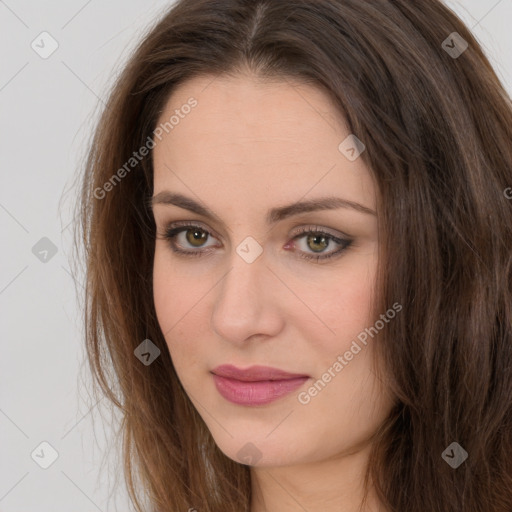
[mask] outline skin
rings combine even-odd
[[[199,77],[180,85],[171,95],[159,122],[164,122],[192,96],[199,102],[154,148],[154,195],[166,190],[181,193],[209,207],[221,220],[215,220],[173,205],[155,204],[153,209],[157,230],[154,266],[154,297],[157,316],[179,378],[222,452],[237,462],[237,452],[250,441],[259,451],[250,470],[253,488],[252,512],[357,510],[362,496],[362,478],[374,432],[389,412],[393,400],[372,365],[372,339],[306,406],[298,402],[298,393],[308,389],[351,345],[361,331],[375,323],[371,308],[377,265],[377,216],[346,208],[308,212],[267,225],[267,210],[298,201],[330,196],[342,197],[376,211],[376,189],[370,173],[360,157],[351,163],[337,148],[350,132],[326,94],[312,86],[284,81],[264,82],[248,72],[232,77]],[[257,363],[312,377],[301,388],[269,404],[254,407],[232,404],[218,393],[210,371],[222,363],[244,368]],[[350,236],[354,242],[337,257],[318,262],[301,258],[299,254],[315,255],[319,249],[304,234],[292,241],[300,226],[320,227],[339,237]],[[201,251],[205,245],[213,251],[197,257],[186,257],[171,251],[171,242],[163,236],[169,223],[177,221],[199,222],[211,235],[198,246],[191,244],[184,230],[173,241],[184,250]],[[247,263],[235,250],[248,235],[258,241],[264,251],[253,263]],[[366,511],[384,511],[371,491]],[[322,254],[335,252],[340,246],[331,240]]]

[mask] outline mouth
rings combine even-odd
[[[212,370],[212,373],[218,376],[245,382],[272,381],[276,381],[289,380],[299,378],[309,378],[309,376],[305,374],[291,373],[280,369],[264,366],[252,366],[243,370],[232,365],[221,365]]]
[[[214,382],[218,391],[226,400],[239,405],[251,406],[268,404],[290,393],[305,383],[310,377],[304,374],[291,373],[275,368],[260,366],[255,366],[245,369],[240,369],[230,365],[221,365],[212,371]]]

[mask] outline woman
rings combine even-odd
[[[142,41],[114,87],[91,146],[81,197],[81,234],[87,257],[86,340],[90,364],[100,388],[123,413],[125,476],[137,510],[147,510],[136,490],[145,490],[149,509],[161,511],[433,511],[512,511],[512,200],[512,109],[510,99],[477,42],[466,27],[441,1],[381,0],[183,0],[174,5]]]

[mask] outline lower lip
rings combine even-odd
[[[303,377],[286,380],[264,381],[246,382],[219,376],[213,374],[213,378],[217,389],[222,396],[227,400],[235,404],[251,406],[268,404],[290,393],[299,387],[310,378],[308,377]]]

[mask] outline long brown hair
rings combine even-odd
[[[84,310],[88,361],[99,388],[123,414],[124,469],[130,495],[139,510],[144,510],[141,493],[160,511],[248,512],[251,496],[249,467],[231,460],[221,452],[179,382],[155,314],[151,282],[156,228],[147,203],[153,188],[152,157],[130,160],[153,137],[158,118],[173,88],[195,76],[233,74],[248,68],[263,79],[300,81],[318,86],[334,100],[350,129],[367,147],[361,155],[378,185],[379,244],[378,302],[374,309],[381,312],[398,300],[404,311],[381,332],[375,355],[385,368],[398,403],[377,434],[366,477],[390,511],[512,512],[512,207],[512,102],[475,38],[459,18],[439,0],[181,0],[147,33],[117,80],[93,138],[83,178],[76,235],[85,249],[87,276]],[[147,338],[162,352],[150,366],[144,366],[133,352]],[[469,456],[456,470],[440,455],[455,441]]]

